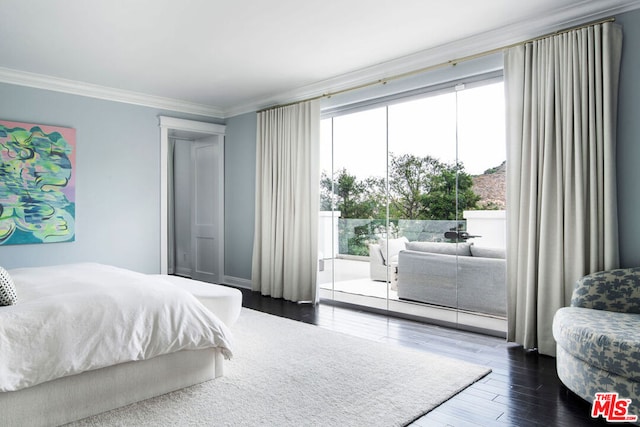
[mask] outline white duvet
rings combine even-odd
[[[228,359],[231,355],[231,334],[223,323],[206,309],[193,295],[157,277],[99,264],[74,264],[61,266],[17,269],[8,271],[15,283],[18,296],[17,306],[0,307],[0,391],[14,391],[54,379],[124,362],[141,360],[186,349],[192,350],[218,346]]]

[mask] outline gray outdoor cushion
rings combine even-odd
[[[493,258],[506,259],[506,253],[504,249],[483,247],[479,246],[472,245],[470,248],[472,256],[476,257],[489,258]]]
[[[465,256],[471,256],[470,243],[460,243],[434,242],[408,242],[405,249],[410,250],[441,254]]]

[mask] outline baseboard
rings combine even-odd
[[[224,275],[223,278],[222,283],[225,284],[233,285],[241,288],[248,289],[252,289],[252,284],[251,280],[247,279]]]

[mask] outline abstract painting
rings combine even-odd
[[[0,245],[64,242],[75,241],[75,129],[0,120],[0,157],[2,161],[0,168]]]

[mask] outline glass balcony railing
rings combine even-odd
[[[393,239],[403,236],[410,241],[421,241],[436,242],[451,241],[445,237],[445,233],[451,231],[466,231],[466,221],[414,220],[390,220],[388,230],[385,220],[357,219],[345,219],[339,218],[337,222],[338,230],[338,255],[369,256],[369,244],[377,243],[382,239]]]
[[[504,249],[506,245],[506,218],[505,211],[464,211],[464,220],[410,220],[396,219],[387,221],[372,219],[345,219],[339,217],[340,212],[321,212],[319,247],[320,268],[318,279],[321,289],[338,289],[342,292],[396,299],[394,280],[397,270],[397,259],[385,260],[380,257],[380,246],[371,246],[402,238],[410,242],[446,242],[453,243],[456,234],[470,236],[469,242],[479,246]],[[375,248],[376,253],[370,254],[370,248]],[[386,253],[386,246],[382,251]]]
[[[412,279],[419,280],[410,273],[404,278],[399,270],[402,266],[400,250],[397,243],[401,241],[408,242],[444,242],[453,243],[451,232],[470,235],[468,242],[474,245],[504,253],[506,245],[506,211],[465,211],[462,220],[452,221],[394,219],[389,221],[365,219],[340,219],[340,212],[322,212],[320,220],[320,237],[318,282],[321,298],[329,299],[386,310],[412,314],[445,322],[459,323],[462,318],[448,307],[458,308],[465,305],[447,306],[440,302],[421,304],[422,300],[403,296]],[[463,319],[475,327],[501,333],[505,327],[501,314],[493,314],[489,311],[480,312],[463,307],[466,313]],[[469,272],[467,264],[463,262],[450,273],[437,271],[443,277],[434,279],[447,282],[447,277],[461,275],[460,280],[478,281],[478,288],[486,287],[487,291],[477,299],[491,298],[490,290],[497,286],[487,287],[487,282],[498,283],[494,279],[486,280],[481,271]],[[421,274],[429,274],[426,266],[418,268]],[[407,254],[403,260],[407,263],[413,255]],[[461,291],[460,298],[470,298]],[[489,260],[486,264],[492,264],[496,260]],[[408,269],[413,266],[404,264]]]

